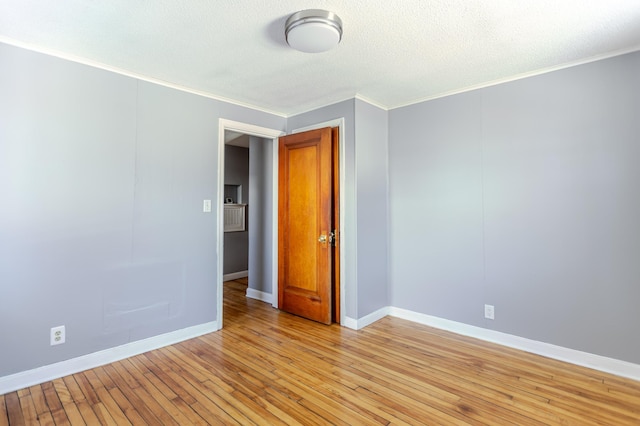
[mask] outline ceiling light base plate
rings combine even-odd
[[[294,13],[288,18],[285,25],[285,36],[288,44],[295,49],[303,52],[312,53],[317,53],[326,51],[331,49],[338,45],[342,37],[342,21],[335,13],[323,10],[315,9],[310,9]]]

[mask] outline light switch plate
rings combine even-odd
[[[205,213],[211,212],[211,200],[204,200],[203,203],[203,212],[207,212]]]

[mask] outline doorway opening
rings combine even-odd
[[[262,291],[249,286],[247,296],[268,302],[278,309],[278,142],[278,138],[286,133],[282,131],[224,119],[219,119],[218,183],[217,205],[218,219],[217,246],[217,306],[216,313],[218,329],[223,327],[224,238],[224,203],[226,198],[234,198],[225,196],[225,132],[232,132],[262,139],[248,148],[260,146],[265,157],[263,175],[268,182],[262,187],[263,205],[263,242],[255,251],[254,258],[260,255],[264,268],[258,279],[264,281],[264,287],[271,291]],[[344,119],[338,119],[295,130],[292,133],[325,127],[337,127],[339,131],[339,185],[341,189],[344,185]],[[340,313],[339,323],[345,324],[345,277],[344,244],[340,254]],[[340,235],[344,236],[344,191],[340,191]],[[252,260],[250,252],[248,274],[251,283],[252,267]],[[250,213],[252,206],[247,197],[242,197],[247,205],[246,209]],[[249,240],[254,237],[249,228]],[[251,194],[251,188],[246,188],[241,192],[248,190]]]
[[[224,139],[225,145],[224,201],[223,268],[223,282],[246,278],[249,274],[249,231],[255,228],[249,219],[247,210],[252,193],[249,180],[250,172],[250,136],[232,131],[225,131]]]
[[[249,180],[243,185],[237,182],[227,182],[231,185],[225,188],[225,152],[227,145],[226,140],[245,135],[249,140],[247,145],[249,157],[252,146],[260,150],[267,157],[273,153],[273,147],[277,147],[277,138],[285,133],[282,131],[224,119],[219,119],[218,185],[217,204],[218,220],[217,245],[217,323],[219,329],[223,327],[223,290],[225,275],[225,208],[229,209],[229,204],[245,204],[244,209],[245,217],[241,219],[246,223],[248,214],[252,210],[251,190]],[[249,240],[256,237],[256,228],[249,219],[249,228],[245,236],[248,240],[246,256],[247,268],[244,272],[252,279],[263,278],[256,275],[264,275],[257,271],[252,271],[252,262],[251,251],[259,252],[267,274],[266,281],[263,285],[268,287],[269,282],[277,278],[277,270],[274,271],[271,265],[270,252],[277,248],[277,243],[263,238],[266,244],[271,244],[271,247],[261,247],[261,250],[252,250],[248,247],[253,242]],[[273,226],[273,219],[262,221],[263,225],[260,229],[264,234],[271,233],[278,227]],[[274,189],[273,184],[266,182],[259,192],[267,192],[264,196],[270,199]],[[262,300],[266,298],[266,292],[249,293],[252,286],[249,284],[248,295]],[[265,217],[277,218],[277,210],[275,217],[273,210],[267,212],[262,208]],[[227,274],[228,280],[241,277]],[[263,300],[275,305],[273,299],[269,300]],[[273,172],[268,180],[273,181],[274,177]],[[254,188],[254,195],[258,192]],[[236,240],[243,240],[239,236]],[[242,203],[237,203],[239,198]],[[231,217],[227,212],[227,218]]]

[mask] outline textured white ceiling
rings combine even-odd
[[[146,77],[285,115],[294,114],[358,95],[386,108],[392,108],[467,89],[626,52],[640,50],[640,0],[349,0],[191,0],[0,0],[0,40]],[[335,11],[345,23],[342,43],[334,50],[319,54],[307,54],[293,50],[286,45],[283,32],[285,19],[293,13],[310,7]]]

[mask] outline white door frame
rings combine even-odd
[[[224,135],[226,130],[233,131],[258,137],[272,140],[273,150],[275,154],[274,163],[275,165],[273,173],[273,192],[275,199],[273,206],[273,216],[272,226],[274,230],[274,237],[271,262],[272,266],[272,277],[275,277],[276,289],[277,291],[277,249],[278,245],[277,236],[277,225],[278,217],[277,213],[278,207],[277,199],[278,191],[277,166],[278,162],[277,157],[278,147],[277,138],[286,134],[283,130],[272,129],[235,121],[219,118],[219,132],[218,173],[218,190],[216,203],[218,215],[217,250],[217,320],[218,329],[223,328],[223,274],[224,236],[224,186],[225,140]],[[274,297],[275,302],[274,306],[277,307],[277,297]],[[272,287],[272,295],[274,290]]]
[[[272,140],[272,194],[273,198],[272,225],[272,253],[271,264],[272,286],[272,305],[278,309],[278,178],[279,152],[277,138],[286,134],[284,131],[262,127],[250,124],[219,118],[219,127],[218,180],[217,207],[218,217],[217,250],[217,319],[218,330],[223,327],[223,273],[224,229],[224,171],[225,147],[224,134],[226,130],[233,131]],[[345,286],[345,272],[346,268],[344,234],[345,215],[345,135],[344,130],[345,118],[341,118],[295,129],[290,134],[327,127],[339,127],[339,149],[340,227],[339,231],[340,243],[340,324],[344,326],[346,317]]]

